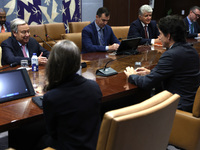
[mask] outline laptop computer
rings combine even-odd
[[[138,53],[137,48],[142,38],[140,37],[136,37],[138,38],[133,38],[122,40],[120,45],[117,51],[116,50],[116,55],[127,55],[136,54]]]
[[[35,91],[34,90],[30,79],[28,73],[26,69],[18,69],[20,70],[15,70],[0,72],[0,103],[9,101],[21,98],[35,95]]]

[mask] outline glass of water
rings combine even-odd
[[[26,68],[28,68],[28,60],[21,60],[21,67]]]

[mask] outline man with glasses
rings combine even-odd
[[[108,25],[107,24],[110,18],[110,13],[107,8],[103,7],[102,7],[98,9],[96,15],[96,20],[87,26],[82,30],[82,53],[84,53],[100,51],[117,50],[119,46],[120,42],[119,41],[114,34],[110,26]]]
[[[184,17],[184,21],[186,24],[188,36],[187,34],[188,39],[189,38],[199,37],[200,35],[200,27],[196,21],[197,21],[198,18],[199,20],[200,14],[200,7],[196,6],[193,6],[192,9],[191,7],[188,15],[185,19]]]
[[[130,27],[129,30],[128,34],[128,38],[142,37],[142,40],[140,42],[141,45],[145,44],[149,44],[160,43],[160,40],[158,39],[159,33],[159,31],[156,24],[156,21],[152,20],[152,15],[153,11],[151,7],[152,6],[146,5],[142,5],[139,9],[138,19],[132,22]]]
[[[49,51],[48,51],[41,46],[35,39],[30,37],[29,25],[23,20],[18,18],[17,18],[12,21],[11,22],[10,26],[12,35],[7,40],[3,41],[1,45],[2,49],[2,63],[3,65],[10,64],[15,62],[19,64],[20,64],[21,60],[28,60],[29,64],[30,64],[33,53],[36,53],[38,57],[38,63],[41,64],[45,64],[47,63],[47,59],[49,55]]]

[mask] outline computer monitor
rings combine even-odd
[[[117,51],[116,52],[117,55],[127,55],[136,54],[138,53],[137,48],[139,44],[141,39],[143,38],[139,37],[136,37],[138,38],[134,38],[122,40],[120,45]]]
[[[28,74],[26,69],[18,69],[20,70],[16,70],[0,72],[0,103],[21,98],[35,95],[35,91],[34,90]]]

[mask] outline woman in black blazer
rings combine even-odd
[[[73,42],[66,40],[59,42],[52,48],[46,68],[46,75],[48,84],[46,88],[48,92],[44,95],[43,102],[43,108],[47,131],[50,138],[47,138],[50,145],[58,150],[87,150],[95,150],[100,126],[100,102],[102,95],[101,91],[98,85],[95,81],[89,80],[77,74],[80,67],[80,52],[77,46]]]

